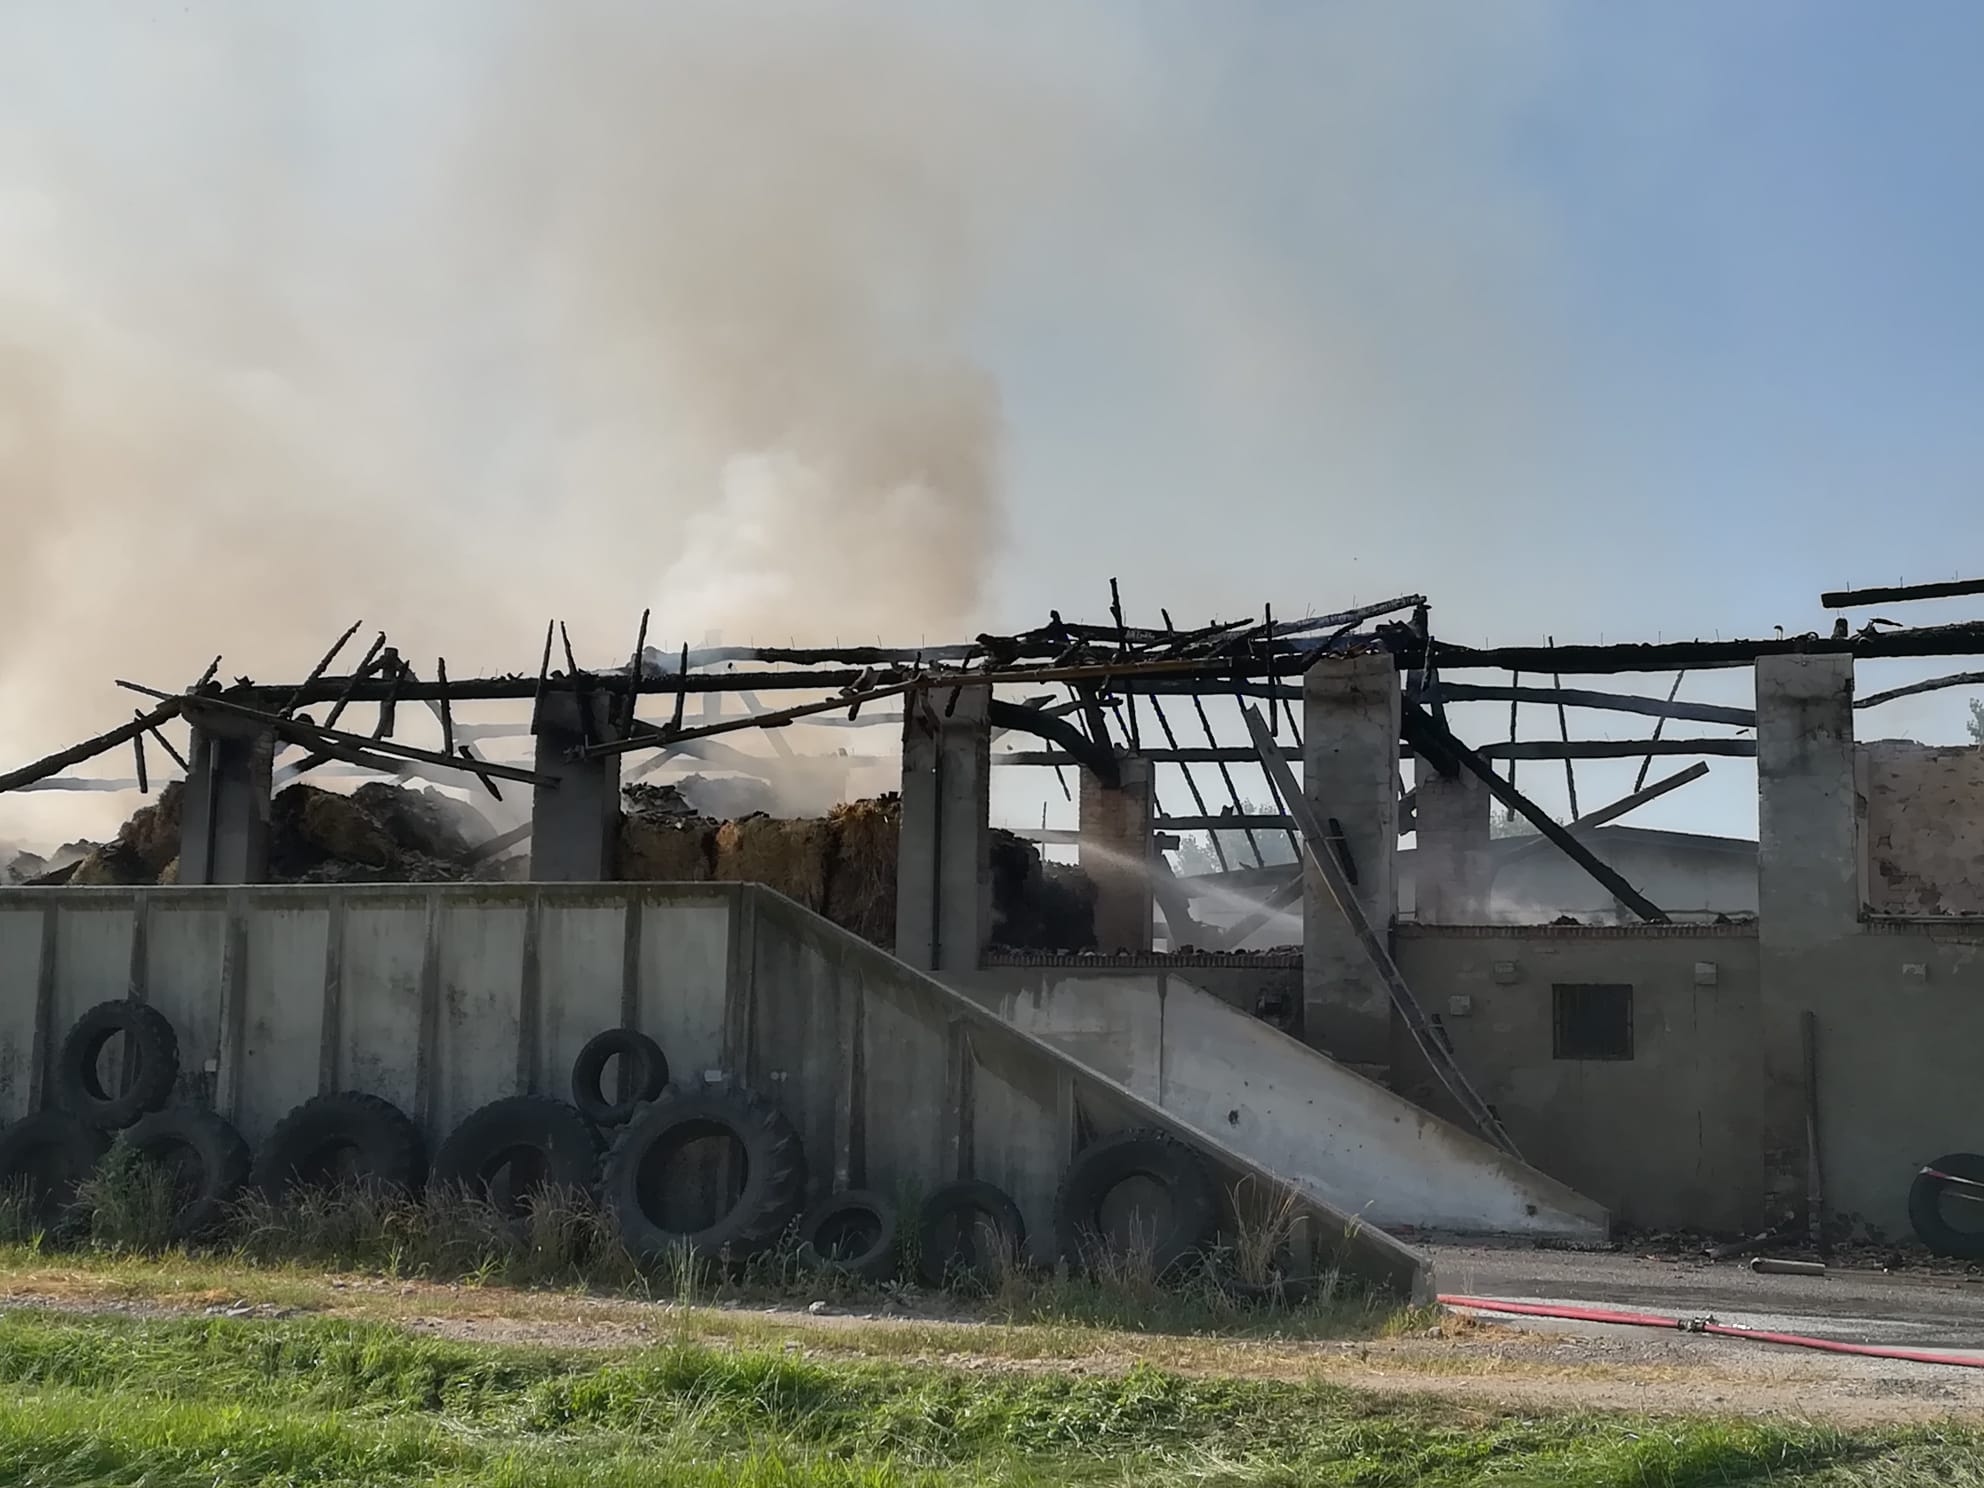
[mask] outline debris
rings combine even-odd
[[[1826,1276],[1827,1266],[1821,1262],[1770,1258],[1758,1256],[1749,1261],[1749,1268],[1753,1273],[1809,1276]]]

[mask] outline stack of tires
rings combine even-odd
[[[175,1239],[193,1239],[218,1224],[248,1176],[249,1152],[236,1130],[216,1113],[172,1100],[178,1075],[178,1041],[169,1021],[151,1007],[133,1001],[113,1001],[89,1009],[71,1028],[60,1051],[53,1079],[56,1104],[0,1131],[0,1183],[22,1187],[35,1220],[51,1229],[59,1224],[116,1135],[141,1157],[164,1167],[173,1175],[175,1200],[172,1233]],[[101,1059],[111,1039],[123,1037],[119,1079],[104,1080]]]
[[[686,1251],[706,1260],[741,1261],[795,1237],[806,1260],[870,1282],[896,1277],[906,1240],[912,1242],[917,1279],[930,1286],[993,1281],[1026,1252],[1026,1228],[1014,1200],[992,1184],[971,1179],[940,1186],[919,1204],[914,1236],[904,1236],[895,1204],[864,1189],[832,1194],[802,1213],[807,1164],[791,1121],[740,1083],[672,1084],[667,1058],[651,1037],[627,1028],[604,1031],[585,1044],[573,1066],[571,1103],[533,1094],[501,1098],[470,1113],[441,1144],[430,1165],[419,1128],[390,1102],[358,1091],[315,1095],[282,1117],[254,1157],[230,1123],[212,1111],[174,1101],[179,1051],[171,1023],[146,1004],[120,1000],[92,1008],[69,1030],[55,1072],[55,1105],[0,1131],[0,1184],[24,1184],[38,1220],[53,1228],[116,1136],[174,1174],[173,1238],[192,1240],[216,1228],[245,1187],[278,1199],[298,1188],[362,1182],[418,1194],[430,1182],[480,1197],[519,1217],[533,1192],[552,1187],[593,1198],[610,1211],[630,1252],[651,1259]],[[1056,1247],[1077,1269],[1118,1242],[1123,1195],[1133,1185],[1158,1201],[1132,1223],[1156,1273],[1169,1273],[1205,1247],[1219,1222],[1218,1191],[1196,1153],[1160,1132],[1135,1130],[1102,1138],[1080,1151],[1063,1179],[1055,1204]],[[99,1070],[109,1040],[124,1039],[119,1078],[105,1080]],[[602,1076],[617,1059],[616,1091],[607,1094]]]

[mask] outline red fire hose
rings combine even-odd
[[[1682,1331],[1852,1355],[1959,1367],[1984,1368],[1984,1357],[1942,1354],[1878,1345],[1852,1343],[1793,1334],[1758,1330],[1720,1323],[1711,1318],[1682,1319],[1674,1317],[1609,1309],[1518,1302],[1441,1293],[1435,1300],[1444,1305],[1480,1311]]]

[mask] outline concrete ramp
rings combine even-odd
[[[1096,973],[1052,965],[999,967],[945,978],[1001,1019],[1052,1044],[1195,1131],[1216,1134],[1223,1145],[1318,1195],[1333,1208],[1380,1227],[1600,1241],[1610,1233],[1606,1209],[1547,1175],[1193,985],[1189,971],[1143,969]]]
[[[1238,1144],[1234,1127],[1183,1118],[1086,1061],[770,891],[754,885],[563,884],[0,889],[0,1121],[42,1106],[63,1034],[86,1007],[126,995],[153,1004],[173,1021],[181,1046],[180,1098],[218,1109],[255,1145],[292,1106],[320,1090],[359,1089],[395,1101],[436,1143],[478,1105],[519,1091],[567,1095],[572,1061],[589,1036],[613,1025],[641,1028],[663,1044],[678,1083],[739,1079],[769,1097],[799,1129],[807,1159],[809,1200],[844,1186],[921,1192],[969,1176],[999,1184],[1020,1206],[1036,1257],[1052,1257],[1054,1193],[1082,1139],[1135,1125],[1164,1129],[1200,1151],[1242,1214],[1293,1195],[1313,1258],[1420,1299],[1431,1295],[1430,1270],[1418,1255],[1333,1203],[1310,1177],[1284,1175]]]

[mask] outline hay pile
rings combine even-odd
[[[623,810],[617,844],[617,876],[624,880],[659,882],[706,882],[715,876],[717,823],[698,815],[675,786],[634,783],[623,789]]]
[[[46,880],[78,886],[101,885],[139,885],[159,882],[170,869],[176,878],[184,783],[175,781],[165,786],[154,803],[142,808],[129,819],[111,842],[94,848],[58,878],[52,875]]]
[[[876,945],[891,949],[894,942],[901,805],[894,793],[835,806],[825,818],[783,819],[757,814],[718,823],[702,817],[670,787],[632,786],[626,791],[617,876],[623,880],[755,882],[771,887]],[[1094,885],[1075,868],[1043,862],[1035,845],[1007,831],[992,833],[993,942],[1007,948],[1076,951],[1094,949]]]
[[[834,922],[877,945],[893,947],[895,930],[900,797],[890,795],[834,806],[826,821],[833,834],[834,852],[827,876],[824,913]]]
[[[754,816],[724,823],[716,830],[715,879],[725,882],[753,882],[767,885],[815,912],[825,911],[828,876],[835,850],[835,833],[830,821],[819,819],[782,820],[766,816]]]

